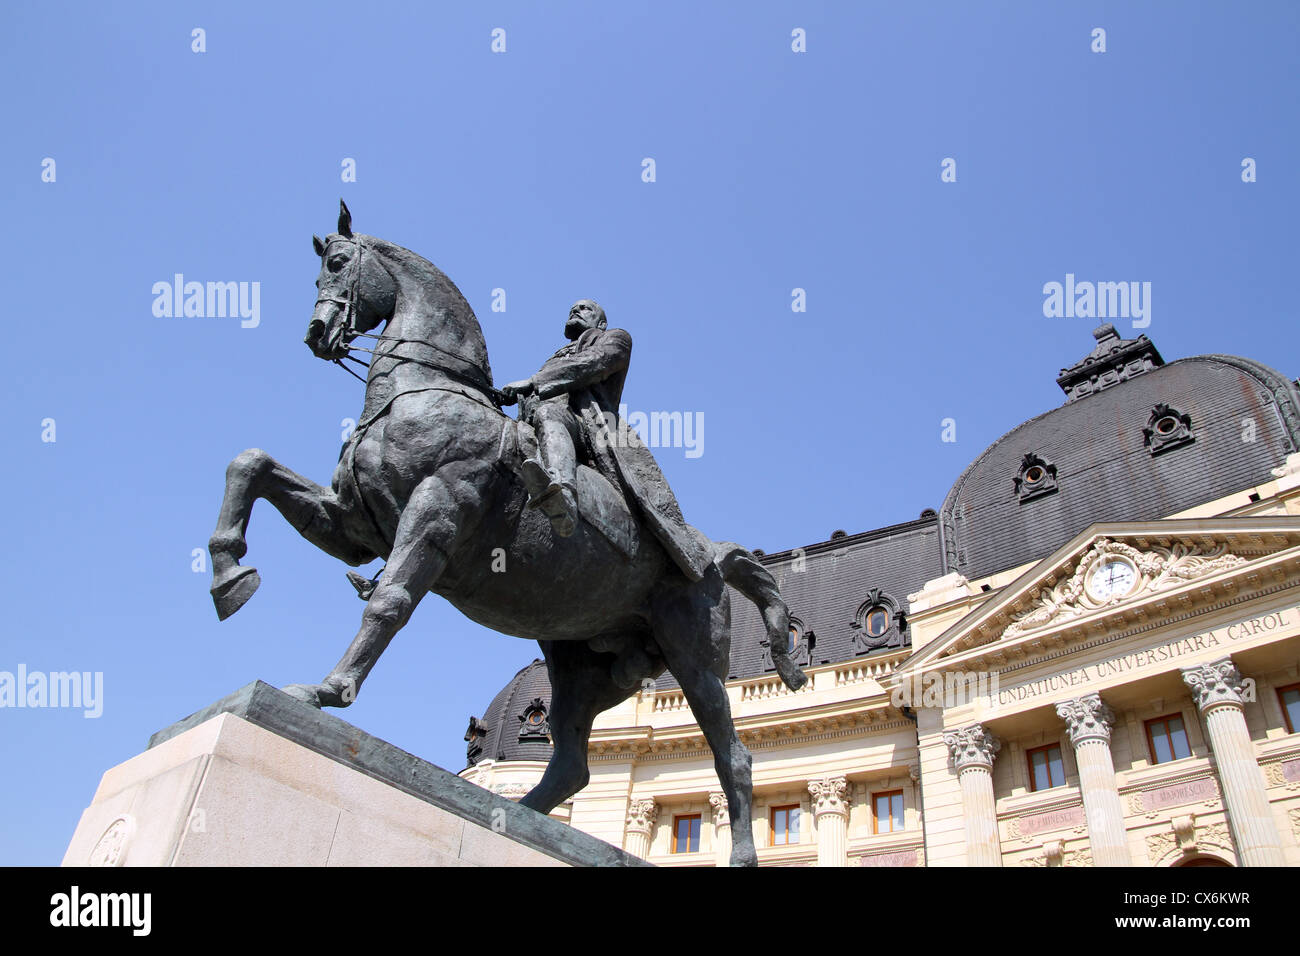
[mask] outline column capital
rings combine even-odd
[[[1225,657],[1211,662],[1181,669],[1184,681],[1190,689],[1199,709],[1203,713],[1219,705],[1230,705],[1242,710],[1245,700],[1245,683],[1230,657]]]
[[[959,773],[970,768],[981,768],[991,770],[994,759],[1001,748],[1001,741],[979,724],[975,724],[944,733],[944,742],[948,746],[951,760],[955,770]]]
[[[725,792],[711,792],[708,798],[712,811],[712,822],[715,827],[727,827],[731,826],[728,801]]]
[[[629,807],[626,820],[628,832],[640,832],[648,834],[656,821],[659,809],[657,804],[653,798],[632,799]]]
[[[1116,716],[1112,709],[1101,700],[1099,694],[1093,693],[1081,697],[1057,703],[1055,708],[1057,715],[1067,723],[1071,743],[1076,747],[1088,741],[1096,740],[1109,744],[1113,727],[1116,721]]]
[[[814,818],[829,813],[847,817],[848,813],[847,791],[848,787],[846,777],[842,775],[829,775],[808,781],[807,788],[813,799]]]

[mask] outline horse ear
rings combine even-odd
[[[314,250],[319,257],[323,257],[325,249],[325,243],[318,237],[313,234],[313,246]]]
[[[350,238],[354,235],[351,230],[351,215],[344,201],[340,198],[340,212],[337,231],[342,236],[346,238]]]

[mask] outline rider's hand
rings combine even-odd
[[[533,392],[535,388],[534,384],[530,378],[525,380],[518,381],[505,385],[501,391],[506,404],[511,405],[515,404],[521,396],[525,396]]]

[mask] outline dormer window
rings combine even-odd
[[[549,740],[550,734],[546,703],[542,698],[538,697],[533,699],[518,718],[521,723],[519,735],[520,740]]]
[[[792,617],[789,625],[787,651],[793,661],[800,666],[810,666],[812,651],[816,644],[816,634],[811,630],[807,630],[800,619]],[[763,665],[765,671],[775,671],[775,664],[772,658],[770,643],[766,639],[762,642],[763,652]]]
[[[909,643],[906,616],[897,601],[890,595],[877,588],[873,588],[868,591],[866,599],[859,608],[855,620],[850,625],[854,632],[854,649],[857,654],[865,653],[884,647],[901,647]]]
[[[1027,453],[1023,456],[1020,468],[1014,480],[1015,491],[1021,503],[1036,499],[1057,491],[1057,469],[1054,464],[1038,455],[1031,453]]]
[[[1143,430],[1144,440],[1150,454],[1153,456],[1194,441],[1190,416],[1167,404],[1159,403],[1152,408],[1147,425]]]
[[[482,755],[488,728],[484,722],[477,717],[471,716],[469,722],[467,730],[463,738],[467,744],[467,759],[470,766],[475,765]]]

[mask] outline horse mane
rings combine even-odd
[[[423,301],[417,305],[430,312],[442,311],[460,332],[456,345],[458,353],[467,361],[480,367],[490,385],[493,381],[486,343],[481,326],[472,308],[455,283],[433,263],[404,247],[374,236],[357,234],[357,238],[378,253],[388,269],[395,266],[409,278],[416,288],[423,292]],[[404,293],[411,295],[413,289],[403,286]]]

